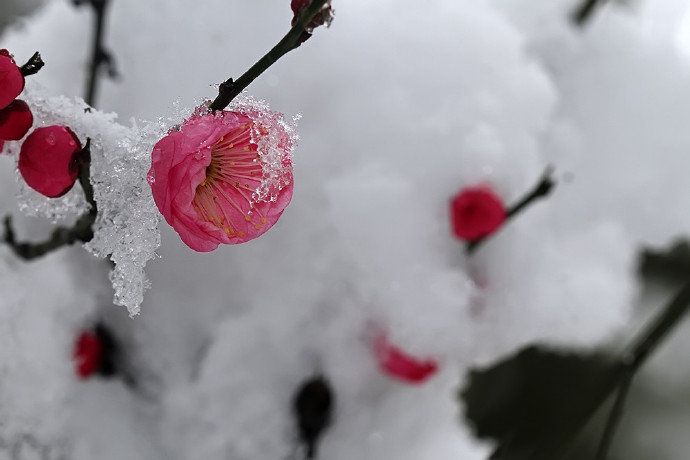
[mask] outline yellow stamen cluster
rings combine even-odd
[[[251,209],[253,191],[259,187],[262,176],[262,169],[256,144],[251,141],[252,122],[233,129],[220,138],[211,151],[211,162],[206,170],[206,178],[196,189],[193,205],[199,217],[221,229],[230,237],[242,237],[246,234],[239,228],[247,226],[236,221],[243,218],[248,224],[257,218],[253,226],[257,231],[268,221],[257,208]]]

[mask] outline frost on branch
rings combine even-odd
[[[144,273],[145,264],[153,258],[160,243],[158,226],[159,216],[146,181],[146,172],[149,166],[151,146],[154,140],[161,135],[162,129],[159,125],[132,126],[128,127],[116,123],[116,114],[108,114],[91,109],[82,101],[63,97],[46,97],[35,85],[28,85],[24,94],[35,115],[35,127],[57,124],[69,126],[81,140],[91,139],[91,179],[94,189],[94,197],[98,207],[98,216],[94,226],[94,238],[84,246],[99,258],[111,258],[115,265],[110,275],[115,292],[114,303],[127,307],[131,316],[138,313],[148,281]],[[20,194],[20,208],[29,214],[47,216],[54,219],[60,219],[85,212],[88,208],[80,188],[76,187],[62,198],[48,200],[24,185]],[[10,145],[9,152],[16,152],[16,145]]]

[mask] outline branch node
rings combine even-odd
[[[24,65],[20,67],[20,71],[24,77],[36,74],[45,64],[41,57],[39,52],[35,52],[31,57]]]

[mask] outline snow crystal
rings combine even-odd
[[[20,175],[16,176],[19,187],[17,198],[19,208],[25,215],[44,217],[56,223],[70,217],[83,214],[89,210],[89,206],[80,187],[76,186],[63,196],[47,200],[45,196],[37,192],[27,185]]]
[[[285,120],[282,113],[271,111],[268,104],[264,101],[258,101],[244,94],[243,94],[232,101],[228,109],[247,115],[255,122],[252,132],[252,141],[257,144],[257,149],[259,153],[263,174],[260,186],[253,192],[252,201],[275,201],[280,191],[292,182],[292,151],[297,145],[299,138],[294,125]],[[298,119],[293,118],[293,124]]]

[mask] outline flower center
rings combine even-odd
[[[232,129],[217,141],[211,152],[211,162],[206,169],[206,178],[197,188],[192,203],[199,217],[221,229],[229,236],[243,237],[246,233],[240,230],[252,224],[258,231],[266,222],[266,218],[253,205],[252,196],[261,183],[263,173],[256,144],[251,141],[251,131],[254,124],[250,122]]]

